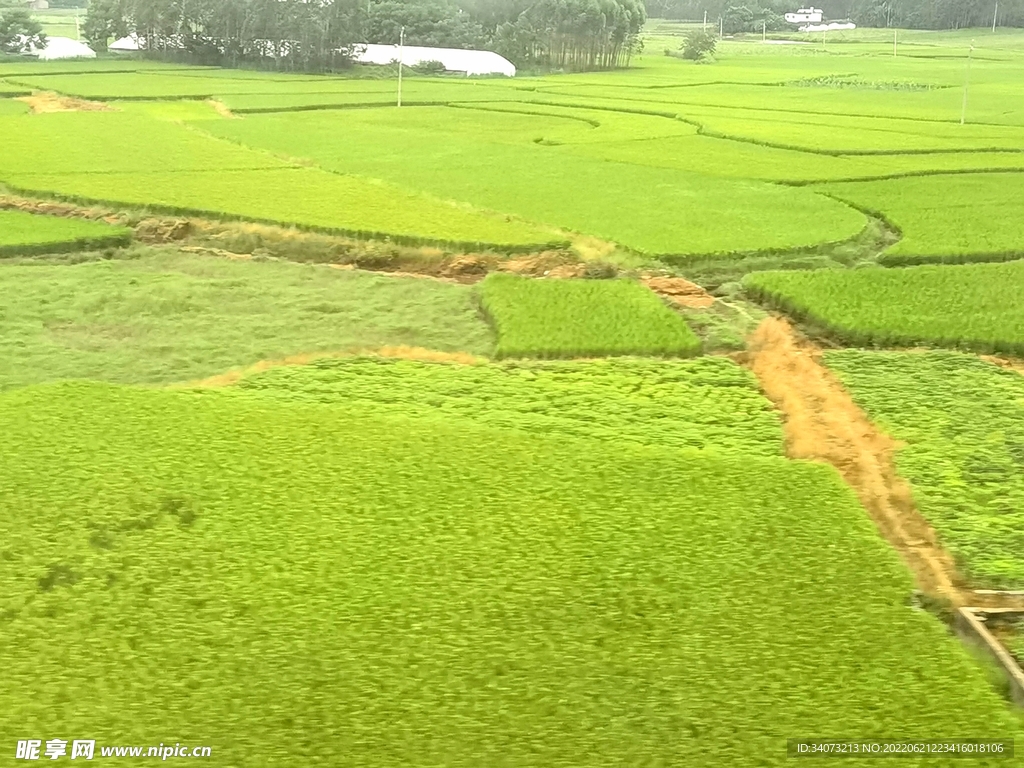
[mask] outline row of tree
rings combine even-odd
[[[84,35],[94,48],[104,50],[110,39],[137,34],[147,55],[229,66],[253,64],[308,71],[334,70],[350,64],[355,45],[366,42],[396,44],[404,27],[406,44],[458,48],[492,48],[520,66],[546,66],[576,69],[608,68],[625,65],[638,47],[639,33],[646,18],[641,0],[465,0],[461,7],[453,0],[92,0],[84,27]]]
[[[996,0],[816,0],[813,5],[824,10],[827,19],[848,19],[861,26],[930,29],[952,29],[991,26],[996,9]],[[770,30],[786,28],[783,15],[809,3],[798,3],[793,0],[646,0],[646,11],[650,17],[687,20],[702,20],[705,14],[716,23],[722,18],[726,31],[760,31],[763,20]],[[998,0],[998,25],[1024,28],[1024,0]]]
[[[498,26],[495,33],[495,49],[514,62],[579,70],[628,66],[630,58],[641,49],[639,33],[646,19],[645,10],[640,0],[540,0],[520,14],[517,19]]]

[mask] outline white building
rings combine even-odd
[[[115,52],[135,52],[140,50],[140,44],[139,39],[134,32],[128,36],[119,39],[108,45],[108,51]]]

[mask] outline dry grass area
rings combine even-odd
[[[215,99],[209,99],[207,102],[217,113],[223,117],[230,119],[242,119],[240,115],[235,114],[227,105],[220,101]]]
[[[18,100],[28,104],[33,114],[42,114],[62,112],[80,112],[117,111],[106,103],[65,96],[53,92],[41,91],[28,96],[18,97]]]

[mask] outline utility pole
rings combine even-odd
[[[993,34],[996,32],[997,21],[998,17],[998,6],[999,8],[998,0],[996,0],[993,18],[992,30]]]
[[[967,69],[962,106],[962,112],[960,122],[961,126],[965,124],[969,90],[972,56],[974,48],[974,42],[972,39],[968,57]]]
[[[703,27],[702,31],[706,32],[707,26],[707,10],[704,11],[704,16]]]
[[[404,25],[400,30],[399,56],[398,65],[398,90],[397,107],[402,107],[402,71],[404,63]]]
[[[763,21],[762,26],[763,27],[762,32],[762,43],[766,42],[766,21]]]
[[[898,29],[894,29],[894,59],[898,54]]]
[[[720,38],[724,38],[724,17],[720,17]]]

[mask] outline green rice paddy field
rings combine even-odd
[[[625,71],[504,78],[409,77],[398,110],[390,81],[193,67],[128,60],[44,63],[0,59],[0,195],[104,205],[106,220],[136,223],[153,213],[241,221],[228,240],[128,244],[146,229],[0,209],[0,752],[19,739],[96,738],[98,744],[210,744],[213,766],[767,767],[788,765],[787,738],[1014,739],[1024,749],[1024,716],[1008,702],[990,665],[955,637],[835,467],[786,457],[799,416],[767,398],[744,356],[712,355],[703,333],[714,322],[739,339],[770,311],[784,312],[834,345],[821,358],[877,427],[899,441],[895,465],[970,588],[1024,588],[1024,381],[1012,360],[984,361],[973,352],[1021,355],[1024,350],[1024,32],[905,33],[897,56],[880,30],[774,45],[724,40],[714,63],[696,65],[663,53],[680,44],[677,24],[651,24],[644,53]],[[332,261],[327,242],[409,250],[434,261],[469,252],[495,260],[575,255],[606,280],[467,273],[442,280],[291,261],[260,246],[254,223],[286,225],[303,262]],[[713,308],[681,311],[636,279],[650,269],[678,278],[717,274]],[[35,113],[18,97],[36,91],[101,102],[105,110]],[[907,757],[904,766],[1020,765],[1017,758]],[[975,41],[967,119],[960,125],[967,49]]]
[[[968,260],[1024,251],[1022,217],[998,217],[999,201],[1024,178],[1024,111],[1018,109],[1022,56],[1007,33],[977,40],[966,123],[959,124],[969,39],[961,35],[911,35],[897,58],[871,38],[838,39],[824,49],[816,45],[770,46],[726,40],[715,64],[696,66],[662,54],[660,49],[679,40],[652,37],[637,66],[620,72],[506,79],[411,78],[406,82],[403,109],[394,109],[395,85],[386,81],[194,68],[129,61],[0,64],[0,88],[10,91],[43,90],[110,103],[113,112],[29,115],[18,102],[0,98],[0,130],[9,151],[0,156],[0,181],[14,188],[67,197],[283,222],[363,234],[524,247],[572,237],[572,232],[599,237],[629,250],[671,258],[813,248],[850,239],[866,226],[864,210],[885,218],[903,237],[885,256],[906,263],[918,260]],[[243,119],[229,119],[202,102],[216,99]],[[163,106],[184,99],[188,108]],[[59,142],[73,133],[81,142]]]

